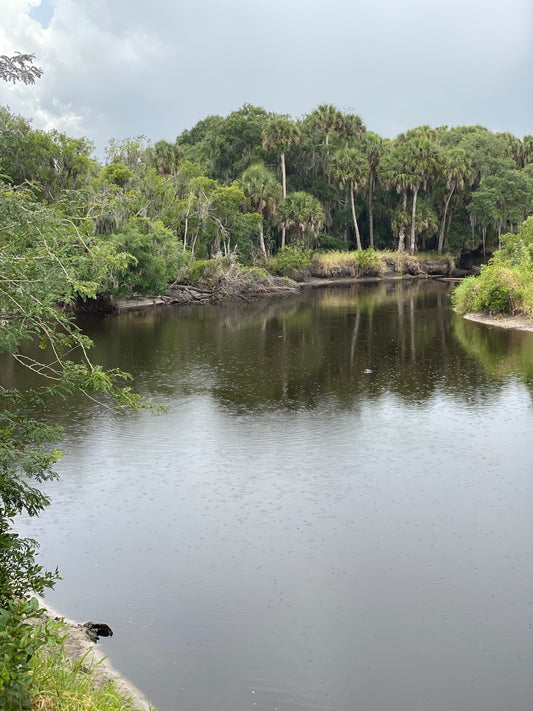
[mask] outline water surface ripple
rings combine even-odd
[[[47,416],[65,425],[61,480],[48,486],[54,504],[36,521],[20,520],[19,528],[42,541],[41,560],[50,567],[58,565],[64,579],[48,597],[66,616],[109,622],[116,635],[102,644],[114,663],[165,711],[354,711],[451,711],[529,711],[533,697],[533,518],[532,449],[533,337],[464,322],[450,313],[446,289],[417,282],[373,285],[315,291],[283,301],[133,314],[84,324],[96,342],[95,361],[132,371],[137,389],[166,406],[166,415],[116,416],[81,400],[53,406]]]

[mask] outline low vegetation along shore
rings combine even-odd
[[[478,277],[468,277],[461,282],[452,294],[452,302],[456,311],[463,315],[479,314],[490,317],[495,325],[504,325],[502,319],[507,318],[506,324],[516,324],[510,327],[527,328],[533,323],[533,217],[529,217],[522,225],[517,234],[505,234],[501,240],[501,249],[496,252]]]
[[[295,292],[304,286],[317,286],[335,283],[391,278],[436,277],[447,278],[455,273],[455,260],[449,255],[420,255],[412,256],[395,252],[380,252],[370,249],[358,251],[337,251],[325,252],[285,247],[262,266],[243,267],[234,257],[221,257],[214,259],[193,261],[188,268],[182,270],[178,277],[163,294],[155,296],[138,296],[120,300],[104,299],[78,302],[77,306],[80,311],[119,311],[173,303],[186,304],[214,303],[229,300],[246,300],[263,296],[281,296]]]

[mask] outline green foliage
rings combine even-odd
[[[201,282],[204,272],[206,268],[209,264],[211,260],[204,260],[198,259],[191,262],[188,267],[183,280],[192,285],[197,285]]]
[[[511,309],[511,286],[505,282],[507,276],[506,272],[497,265],[492,263],[483,270],[483,278],[478,280],[474,305],[474,311],[494,313],[508,313]]]
[[[110,399],[118,407],[126,406],[135,409],[141,406],[140,398],[123,385],[128,377],[119,371],[105,372],[89,360],[88,352],[92,344],[73,322],[66,311],[79,297],[92,298],[114,269],[123,266],[123,257],[114,258],[113,250],[99,249],[99,242],[83,236],[69,220],[65,220],[55,211],[35,201],[33,191],[13,189],[0,183],[0,318],[3,324],[0,333],[0,353],[8,353],[20,364],[30,369],[44,383],[24,393],[0,388],[0,563],[0,604],[31,590],[41,592],[52,585],[55,576],[42,570],[34,561],[36,543],[30,539],[21,540],[11,530],[12,519],[21,512],[36,516],[47,504],[47,499],[32,483],[52,478],[59,452],[49,446],[59,438],[59,430],[40,421],[35,413],[44,408],[50,397],[65,397],[77,389],[93,398]],[[38,358],[27,348],[29,343],[38,344],[42,355]]]
[[[522,226],[517,235],[508,234],[502,237],[502,249],[496,252],[479,276],[466,279],[457,287],[452,296],[452,302],[458,313],[477,312],[504,313],[522,312],[531,317],[533,316],[533,218],[529,218]]]
[[[324,233],[319,233],[318,238],[318,242],[320,250],[333,251],[348,251],[349,247],[348,243],[340,238],[334,237]]]
[[[103,169],[102,174],[103,179],[118,186],[123,187],[130,181],[133,179],[134,175],[129,167],[117,162],[115,162],[108,165]]]
[[[60,626],[53,620],[42,622],[39,606],[35,598],[30,599],[6,600],[0,609],[0,697],[3,711],[19,711],[32,708],[32,696],[36,686],[31,667],[31,660],[39,649],[46,645],[61,643],[59,632]]]
[[[275,274],[288,277],[292,277],[296,271],[307,268],[311,265],[312,251],[308,249],[300,249],[296,247],[287,246],[277,252],[276,256],[269,260],[269,269]]]
[[[368,276],[376,276],[382,273],[384,269],[383,263],[378,252],[369,248],[369,249],[358,251],[355,255],[356,261],[363,275]]]
[[[165,227],[161,221],[152,222],[145,218],[130,218],[129,223],[112,237],[112,241],[117,251],[129,253],[133,258],[120,273],[114,275],[113,281],[110,285],[111,292],[116,296],[122,296],[132,294],[145,294],[156,295],[165,293],[171,280],[175,279],[179,268],[185,265],[187,258],[185,252],[173,233]]]

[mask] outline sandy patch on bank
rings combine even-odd
[[[133,709],[140,711],[151,711],[155,709],[141,691],[114,669],[109,660],[98,647],[95,643],[88,638],[86,630],[81,623],[66,618],[48,605],[46,601],[41,598],[37,597],[40,607],[44,609],[46,617],[60,620],[65,623],[68,636],[64,644],[66,654],[75,661],[86,655],[87,668],[94,667],[93,673],[98,683],[105,685],[113,682],[117,688]]]
[[[508,329],[520,330],[533,332],[533,322],[524,315],[504,316],[494,316],[484,313],[472,313],[462,315],[465,319],[481,323],[492,326]]]

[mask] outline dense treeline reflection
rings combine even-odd
[[[418,281],[396,281],[306,291],[296,297],[214,307],[163,309],[83,323],[96,343],[96,359],[107,367],[119,367],[132,373],[137,382],[160,402],[168,396],[205,392],[230,407],[253,409],[284,406],[289,409],[325,407],[332,397],[336,406],[354,407],[359,400],[392,394],[407,403],[420,403],[438,392],[445,380],[447,391],[467,403],[495,395],[505,378],[514,373],[530,382],[533,369],[532,334],[503,331],[464,321],[450,311],[447,284]],[[491,391],[479,386],[493,379]]]

